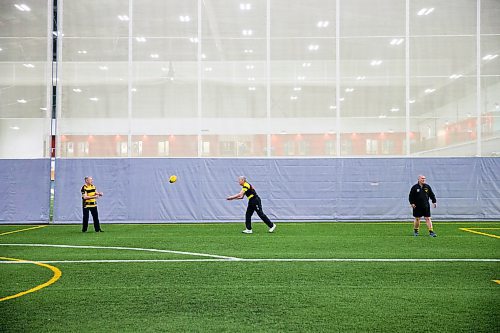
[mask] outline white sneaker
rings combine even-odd
[[[241,232],[247,234],[251,234],[254,232],[252,230],[246,229]]]
[[[274,231],[276,228],[276,223],[273,223],[273,226],[269,229],[269,233],[275,232]]]

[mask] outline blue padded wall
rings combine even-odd
[[[56,193],[54,214],[56,222],[75,222],[81,219],[81,203],[80,190],[85,175],[91,175],[98,190],[105,193],[98,203],[100,218],[105,222],[192,222],[215,221],[243,221],[246,204],[246,199],[239,201],[225,201],[226,196],[240,192],[237,177],[244,174],[254,186],[261,197],[265,213],[274,221],[314,220],[320,221],[363,220],[412,220],[408,199],[408,193],[411,186],[416,183],[419,174],[425,174],[438,199],[438,207],[432,210],[434,219],[449,220],[476,219],[500,219],[500,158],[357,158],[335,159],[320,158],[302,159],[177,159],[153,159],[62,159],[57,161]],[[175,173],[179,179],[175,184],[168,184],[168,177]],[[255,214],[254,221],[259,220]]]
[[[48,222],[49,218],[50,196],[50,159],[0,159],[0,182],[2,190],[2,198],[0,201],[0,223],[33,223]]]

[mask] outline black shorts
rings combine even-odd
[[[417,206],[417,207],[413,209],[413,216],[416,217],[431,217],[430,206],[426,206],[422,207]]]

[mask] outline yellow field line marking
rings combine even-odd
[[[477,234],[486,236],[495,238],[500,239],[500,236],[492,234],[481,232],[474,230],[471,229],[473,228],[459,228],[460,230],[468,232]],[[478,229],[484,229],[482,228],[475,228]]]
[[[35,229],[47,227],[47,225],[41,225],[43,226],[38,226],[22,229],[8,232],[0,233],[0,236],[14,233],[26,231]]]
[[[469,228],[467,229],[476,230],[500,230],[500,228],[493,228],[495,227],[490,228],[476,227],[472,227],[474,228]]]
[[[500,280],[491,280],[494,282],[498,284],[500,284]]]
[[[21,262],[26,263],[31,263],[43,267],[48,268],[55,273],[54,274],[51,279],[46,282],[28,290],[6,297],[0,298],[0,302],[15,298],[37,291],[50,285],[57,281],[61,277],[62,273],[58,268],[50,265],[38,262],[31,261],[13,258],[0,257],[0,259],[4,260],[8,260]]]

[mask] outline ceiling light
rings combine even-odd
[[[382,61],[383,60],[372,60],[370,63],[371,66],[377,66],[381,65]]]
[[[341,102],[345,100],[345,99],[346,98],[342,97],[340,98],[339,99],[340,103]]]
[[[460,74],[454,74],[452,75],[448,78],[453,79],[457,79],[463,76]]]
[[[489,54],[485,56],[481,59],[486,60],[492,60],[498,57],[498,54],[493,54],[495,55]]]
[[[330,104],[329,109],[334,110],[332,109],[336,109],[336,106],[335,105],[331,105]]]
[[[105,70],[103,71],[108,70],[108,67],[106,66],[99,66],[100,71],[101,70]]]
[[[298,75],[297,80],[304,80],[305,78],[305,76],[299,76]]]
[[[328,27],[329,23],[329,21],[320,21],[317,23],[317,27],[320,28],[324,28]]]
[[[378,118],[380,119],[384,119],[388,116],[381,114],[383,115],[379,115]]]
[[[249,76],[248,81],[255,81],[255,78],[254,77],[250,77]]]
[[[401,110],[397,107],[394,107],[389,110],[392,112],[397,112]]]
[[[252,86],[247,88],[249,89],[247,90],[251,91],[255,91],[256,89],[256,87]]]
[[[41,107],[40,110],[45,111],[48,109],[45,107]]]
[[[422,8],[422,9],[418,11],[417,15],[420,16],[424,16],[428,15],[434,11],[434,8]]]
[[[204,54],[201,54],[201,58],[204,59],[206,59],[206,54],[202,53]]]
[[[319,49],[319,45],[315,44],[312,44],[308,46],[308,50],[313,51],[317,51]]]
[[[244,53],[250,54],[253,53],[253,50],[251,49],[246,49],[245,48]]]
[[[207,72],[211,72],[212,71],[212,67],[206,67],[204,70]]]
[[[391,40],[390,45],[401,45],[404,41],[404,39],[402,38],[396,38]]]
[[[138,90],[135,88],[131,88],[131,92],[135,92]]]
[[[364,76],[359,76],[355,79],[358,80],[364,80],[367,78]]]
[[[179,16],[179,20],[182,22],[190,22],[191,20],[191,18],[190,17],[186,15],[187,16]]]
[[[290,99],[292,100],[296,100],[299,98],[296,96],[291,96]]]
[[[155,54],[151,54],[150,57],[154,59],[158,59],[159,58],[159,54],[153,53]]]
[[[416,102],[416,100],[412,99],[411,99],[407,101],[409,102],[407,103],[412,104]]]
[[[87,51],[85,50],[78,50],[77,53],[80,54],[87,54]]]
[[[354,91],[354,88],[347,88],[346,87],[345,92],[349,93]]]
[[[126,15],[118,15],[119,20],[124,21],[129,21],[129,17]]]
[[[251,4],[249,3],[241,3],[240,6],[240,10],[250,10],[251,8]]]
[[[17,102],[23,104],[27,103],[28,102],[24,99],[18,99]]]
[[[17,126],[11,126],[10,129],[14,130],[18,130],[21,128]]]
[[[23,11],[29,11],[31,10],[30,7],[29,7],[25,4],[15,4],[15,6],[18,10]]]
[[[92,101],[97,102],[99,99],[96,97],[95,97],[88,98]]]
[[[144,37],[136,37],[136,41],[141,42],[146,42],[146,38]]]
[[[1,51],[4,49],[0,48],[0,52]]]
[[[78,88],[74,88],[76,89],[71,89],[75,92],[78,93],[82,92],[82,90]]]
[[[254,69],[254,65],[246,65],[246,69],[249,70],[250,70]]]
[[[296,91],[300,91],[303,89],[300,87],[294,87],[293,90]]]
[[[311,63],[302,63],[302,67],[311,67]]]
[[[33,68],[36,67],[32,64],[23,64],[24,67],[29,68]]]
[[[427,89],[425,89],[425,93],[431,93],[435,91],[435,89],[429,88]]]
[[[245,36],[249,36],[253,35],[253,31],[250,29],[244,29],[246,30],[242,30],[242,34]]]
[[[189,40],[191,43],[197,43],[198,42],[198,38],[194,37],[190,37]]]

